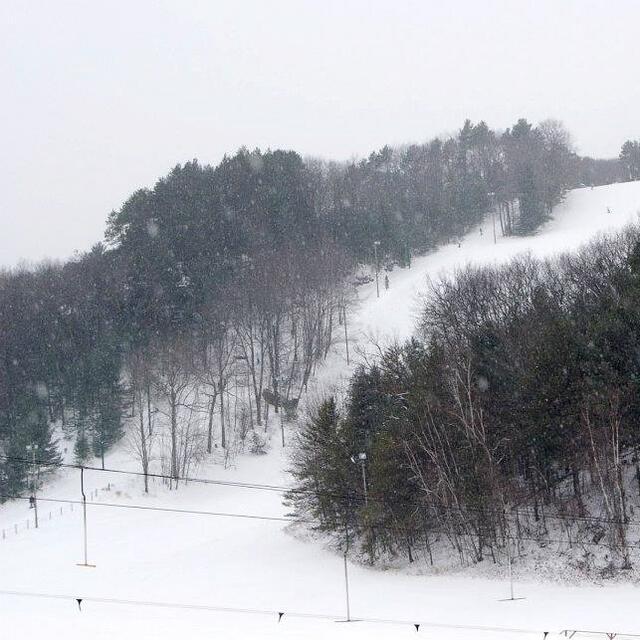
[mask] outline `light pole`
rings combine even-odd
[[[496,230],[495,221],[495,211],[494,198],[495,194],[494,192],[490,192],[489,191],[488,196],[490,199],[491,208],[492,212],[492,218],[493,234],[494,244],[497,244]]]
[[[351,364],[350,363],[349,349],[348,336],[347,319],[346,304],[343,304],[342,310],[344,329],[345,342],[346,358],[347,365]]]
[[[350,609],[349,582],[348,569],[348,562],[349,540],[348,524],[349,523],[345,522],[345,548],[343,556],[344,566],[345,587],[346,605],[346,622],[351,622]]]
[[[511,538],[509,535],[507,538],[507,555],[508,567],[509,581],[510,597],[508,598],[501,599],[501,601],[509,601],[522,600],[526,598],[522,597],[514,597],[513,570],[513,562],[511,544]]]
[[[358,454],[357,459],[353,456],[351,456],[351,460],[355,465],[359,461],[361,465],[362,478],[365,504],[366,508],[368,505],[368,492],[366,476],[366,463],[367,457],[366,453],[362,452]]]
[[[283,411],[281,408],[280,414],[280,418],[281,436],[282,446],[284,449],[285,445],[285,437],[284,424],[283,415]]]
[[[376,288],[377,298],[379,298],[379,269],[377,249],[381,242],[376,240],[373,244],[374,244],[374,258],[375,262],[376,284]]]
[[[82,497],[83,517],[83,540],[84,562],[77,565],[78,566],[93,568],[97,565],[88,564],[88,544],[87,521],[87,505],[86,494],[84,488],[84,467],[80,466],[80,488]]]
[[[26,450],[32,454],[32,467],[31,490],[30,505],[34,510],[35,529],[39,527],[38,518],[37,501],[36,497],[37,485],[36,454],[38,450],[38,444],[26,445]]]

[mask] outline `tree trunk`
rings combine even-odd
[[[140,446],[141,464],[144,477],[144,487],[145,493],[148,493],[148,478],[149,456],[147,445],[147,434],[145,430],[142,393],[140,389],[139,394],[139,428]]]
[[[177,449],[177,400],[175,391],[173,389],[170,394],[171,427],[171,475],[175,480],[177,485],[178,470]]]
[[[224,382],[221,377],[219,383],[220,405],[221,446],[224,450],[226,447],[226,431],[225,426],[224,403]]]
[[[147,383],[146,391],[147,401],[147,412],[148,430],[148,434],[150,438],[152,435],[152,417],[151,406],[151,394],[150,383]]]

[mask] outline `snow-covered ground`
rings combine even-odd
[[[25,528],[32,515],[24,502],[9,503],[0,509],[0,589],[0,638],[128,639],[201,638],[414,638],[418,622],[420,636],[457,639],[488,638],[552,637],[564,628],[640,633],[639,588],[632,585],[572,586],[528,580],[515,582],[516,595],[527,599],[503,602],[510,594],[507,577],[492,579],[464,576],[422,576],[394,570],[383,571],[349,563],[351,617],[403,621],[403,625],[368,621],[337,623],[346,613],[343,557],[315,542],[291,534],[284,522],[111,508],[90,503],[88,536],[90,568],[76,566],[82,559],[82,521],[80,505],[40,502],[40,529]],[[414,261],[412,268],[390,273],[390,288],[376,298],[374,284],[359,288],[360,303],[350,322],[353,358],[357,361],[356,344],[364,349],[368,335],[381,340],[406,337],[412,331],[417,299],[427,276],[436,277],[468,262],[502,261],[525,250],[543,256],[579,246],[597,234],[636,221],[640,210],[640,182],[573,191],[554,213],[554,218],[535,237],[493,239],[490,220],[461,240]],[[97,472],[86,472],[86,492],[98,491],[93,501],[191,510],[285,516],[280,493],[216,485],[192,484],[173,492],[154,482],[150,496],[143,496],[140,478]],[[219,465],[202,468],[198,475],[225,480],[280,485],[287,484],[287,458],[276,432],[268,456],[241,456],[235,469],[225,470]],[[349,372],[339,343],[318,375],[312,394],[344,384]],[[76,500],[80,497],[78,473],[64,471],[42,491],[42,497]],[[111,468],[133,468],[124,451],[115,451],[106,462]],[[223,607],[254,611],[226,612],[212,610]],[[297,617],[293,614],[316,614],[327,618]],[[47,598],[24,594],[64,596]],[[80,607],[74,598],[85,598]],[[280,623],[276,612],[285,612]]]

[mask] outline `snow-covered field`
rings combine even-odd
[[[506,577],[492,579],[464,576],[421,576],[393,570],[383,571],[349,563],[351,616],[366,621],[337,623],[346,614],[343,557],[316,543],[290,533],[285,522],[124,509],[89,504],[89,560],[96,568],[77,567],[82,560],[82,518],[80,505],[40,502],[40,529],[25,528],[32,513],[22,501],[0,508],[0,587],[0,638],[132,639],[199,638],[414,638],[418,622],[420,636],[456,639],[550,637],[565,629],[640,633],[639,588],[630,584],[573,586],[534,581],[533,576],[515,582],[516,595],[527,599],[505,602],[510,593]],[[374,284],[359,288],[360,303],[350,322],[353,359],[357,359],[356,344],[364,349],[368,335],[382,340],[411,334],[417,299],[427,276],[436,277],[468,262],[502,261],[523,251],[545,256],[577,247],[597,234],[636,221],[640,210],[640,182],[573,191],[554,213],[554,218],[535,237],[493,240],[490,220],[461,240],[414,261],[412,268],[390,273],[390,288],[376,298]],[[158,483],[152,485],[151,496],[143,496],[140,478],[97,472],[86,472],[86,493],[97,490],[94,501],[203,511],[285,516],[280,493],[217,485],[192,484],[172,493]],[[267,456],[241,456],[235,469],[224,470],[220,464],[200,471],[198,475],[225,480],[278,485],[286,484],[287,449],[282,449],[277,431]],[[338,344],[318,376],[312,394],[343,384],[349,374],[342,345]],[[64,472],[42,492],[42,497],[78,500],[80,496],[78,473]],[[123,451],[115,451],[106,461],[111,468],[134,468]],[[294,614],[318,614],[318,618],[298,617]],[[252,611],[215,611],[222,607]],[[404,623],[369,622],[373,618]],[[74,598],[85,598],[80,607]],[[276,612],[285,612],[280,623]],[[67,597],[48,598],[28,594]]]

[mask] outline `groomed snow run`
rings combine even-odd
[[[526,598],[510,602],[507,576],[491,579],[464,576],[410,575],[402,571],[373,569],[349,562],[351,616],[359,622],[340,623],[346,614],[343,557],[317,543],[291,534],[284,522],[98,506],[97,502],[280,517],[286,514],[279,492],[194,483],[171,492],[158,483],[152,484],[151,496],[144,496],[140,478],[97,472],[86,472],[86,493],[93,496],[88,508],[88,559],[94,568],[76,566],[82,559],[82,514],[79,504],[40,501],[40,528],[35,531],[27,502],[15,501],[0,507],[0,639],[135,640],[263,639],[363,639],[423,637],[462,640],[501,638],[553,638],[566,629],[640,634],[640,588],[630,584],[569,586],[529,578],[515,582],[515,595]],[[358,288],[359,304],[351,319],[352,357],[357,360],[356,345],[364,349],[369,335],[381,340],[407,337],[412,331],[417,298],[426,280],[468,263],[503,261],[525,250],[541,257],[576,248],[596,235],[636,221],[640,210],[640,182],[574,190],[554,212],[553,219],[534,237],[493,239],[491,219],[457,242],[414,260],[412,268],[389,273],[390,287],[377,300],[374,285]],[[274,432],[268,456],[241,456],[234,470],[212,464],[197,474],[221,480],[286,485],[287,449],[280,446],[280,433]],[[349,374],[342,344],[337,343],[327,365],[320,372],[314,393],[343,384]],[[78,472],[62,472],[42,491],[41,498],[80,499]],[[107,458],[108,468],[136,468],[122,449]]]

